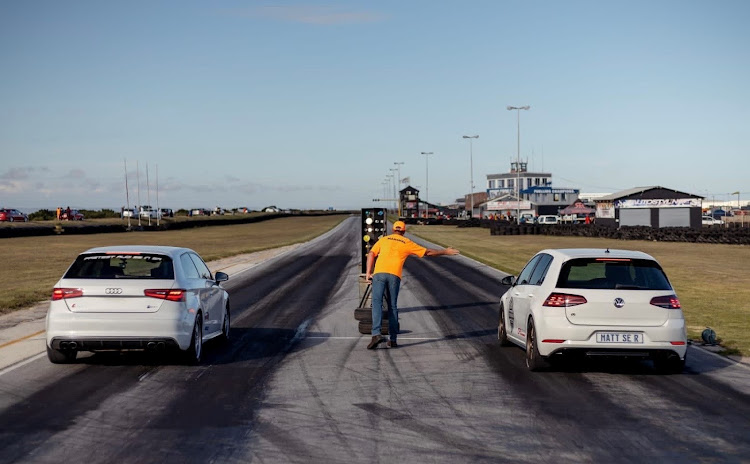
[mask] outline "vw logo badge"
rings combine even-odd
[[[625,304],[625,301],[621,298],[616,298],[614,301],[614,306],[618,308],[622,308]]]
[[[106,288],[105,290],[105,294],[112,295],[122,294],[123,291],[122,288]]]

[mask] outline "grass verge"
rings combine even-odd
[[[665,270],[682,304],[688,328],[688,338],[700,340],[700,334],[707,327],[713,328],[728,353],[750,356],[750,334],[748,327],[750,316],[750,247],[738,245],[704,244],[673,242],[630,241],[580,237],[564,237],[529,235],[507,236],[491,236],[488,229],[476,228],[459,228],[451,226],[417,226],[409,226],[409,232],[442,246],[452,246],[458,249],[465,255],[510,274],[517,275],[529,259],[537,252],[546,248],[611,248],[644,251],[657,259]]]

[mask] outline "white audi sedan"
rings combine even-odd
[[[594,356],[617,356],[650,358],[658,370],[667,373],[680,373],[684,368],[687,350],[686,326],[680,303],[662,268],[653,257],[642,252],[604,249],[549,249],[538,252],[526,265],[518,276],[507,276],[500,282],[511,287],[501,298],[498,329],[498,338],[502,345],[516,344],[526,349],[526,365],[532,372],[549,367],[549,362],[567,354]]]
[[[90,249],[80,254],[55,286],[46,319],[46,339],[48,359],[54,363],[69,363],[75,361],[78,351],[146,350],[150,351],[179,350],[187,363],[196,364],[201,360],[203,342],[216,337],[229,338],[230,322],[229,295],[219,284],[229,279],[227,274],[217,271],[214,277],[199,255],[191,249],[165,246],[113,246]]]

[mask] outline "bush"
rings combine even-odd
[[[91,219],[114,218],[120,218],[120,212],[116,212],[110,209],[94,210],[85,210],[81,209],[83,210],[79,210],[84,216],[85,219]]]
[[[56,220],[56,212],[51,210],[43,209],[32,213],[28,215],[30,221],[39,221]]]

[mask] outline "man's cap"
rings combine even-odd
[[[402,221],[395,221],[393,225],[393,230],[396,231],[405,231],[406,227],[405,223]]]

